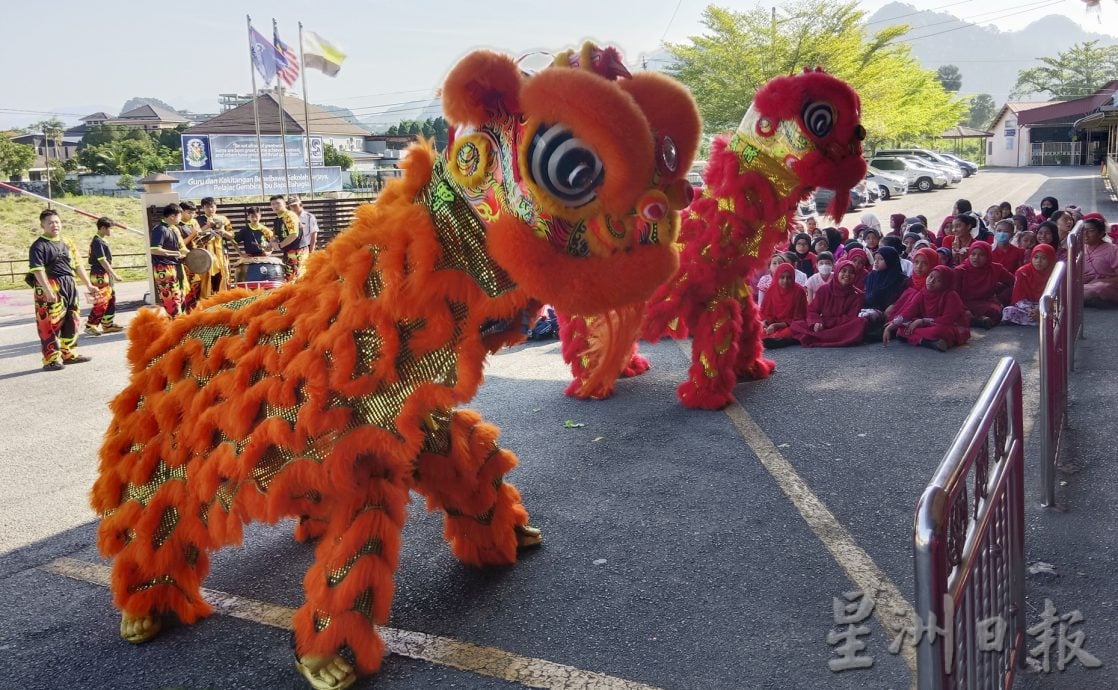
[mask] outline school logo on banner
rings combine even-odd
[[[209,138],[205,135],[183,135],[182,140],[183,170],[212,170]]]

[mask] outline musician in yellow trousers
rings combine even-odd
[[[217,206],[213,197],[204,197],[200,203],[202,213],[198,216],[197,221],[201,231],[208,234],[202,247],[213,255],[213,265],[209,273],[209,286],[202,285],[202,298],[207,297],[211,294],[232,287],[232,281],[230,267],[224,244],[226,240],[235,241],[235,234],[232,224],[225,216],[217,214]]]

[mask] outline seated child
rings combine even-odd
[[[839,261],[835,270],[835,277],[820,288],[809,306],[806,320],[792,322],[791,327],[793,336],[805,347],[837,347],[853,345],[862,342],[866,321],[858,316],[863,303],[863,292],[854,285],[856,270],[852,262],[844,259]]]
[[[940,265],[940,254],[934,249],[929,246],[922,246],[913,253],[913,270],[910,287],[906,289],[894,304],[885,309],[885,318],[890,319],[912,299],[918,296],[925,286],[927,276],[936,266]]]
[[[271,230],[260,224],[260,209],[254,206],[247,209],[246,214],[248,225],[236,233],[235,240],[240,246],[244,255],[256,257],[268,255],[268,251],[274,235]]]
[[[817,271],[813,276],[809,277],[805,286],[807,293],[807,301],[810,302],[814,297],[819,288],[824,284],[830,281],[833,276],[834,258],[832,254],[828,251],[824,251],[819,253],[816,260],[817,264]]]
[[[928,275],[924,286],[917,298],[908,302],[889,323],[883,333],[883,343],[887,345],[894,333],[901,339],[913,345],[919,345],[944,352],[952,347],[966,343],[970,336],[965,308],[959,295],[952,288],[954,278],[952,270],[945,266],[936,266]]]
[[[1003,307],[1008,303],[1012,291],[1013,275],[1000,265],[992,262],[990,245],[983,241],[976,240],[970,244],[968,257],[962,265],[955,268],[957,290],[966,308],[970,313],[971,325],[989,329],[997,325],[1001,320]]]
[[[910,282],[903,272],[898,252],[889,246],[879,246],[874,255],[874,269],[865,280],[864,303],[860,316],[865,317],[870,325],[879,324],[884,320],[886,309],[894,303],[908,287]],[[873,339],[878,340],[881,336],[879,325]]]
[[[1054,249],[1045,243],[1033,249],[1029,262],[1019,268],[1016,272],[1011,304],[1003,309],[1003,320],[1012,323],[1031,326],[1039,324],[1039,303],[1047,282],[1056,262]]]
[[[864,248],[859,246],[852,248],[848,247],[846,252],[844,258],[852,262],[855,272],[854,285],[859,291],[864,290],[865,280],[870,271],[870,262],[869,255]]]
[[[1001,265],[1013,274],[1025,261],[1026,253],[1019,247],[1012,243],[1015,228],[1012,220],[1000,220],[995,225],[995,243],[992,253],[992,261]]]
[[[771,286],[773,281],[773,274],[778,266],[785,263],[793,264],[793,261],[784,253],[776,252],[770,260],[769,267],[769,271],[759,279],[756,288],[757,303],[761,306],[766,293]],[[795,282],[800,285],[805,285],[807,281],[807,276],[797,269],[795,272]]]
[[[809,277],[815,273],[816,256],[811,250],[811,237],[806,233],[797,233],[790,244],[789,251],[794,255],[793,264],[795,268]]]
[[[793,266],[789,264],[779,264],[773,274],[773,284],[768,291],[760,310],[764,335],[763,343],[766,348],[784,347],[796,342],[792,337],[790,323],[806,319],[807,301],[805,288],[795,282]]]

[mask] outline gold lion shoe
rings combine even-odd
[[[340,656],[328,657],[308,656],[296,659],[296,667],[315,690],[343,690],[351,685],[356,681],[357,677],[353,667]]]

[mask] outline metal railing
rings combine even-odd
[[[26,258],[0,260],[0,275],[0,282],[10,281],[20,283],[28,271],[28,262]],[[113,266],[115,270],[138,269],[146,269],[150,260],[148,252],[133,253],[113,254]],[[79,257],[80,264],[88,268],[88,257]]]
[[[1066,331],[1067,339],[1067,369],[1069,373],[1074,370],[1075,348],[1075,340],[1084,337],[1083,301],[1084,269],[1084,247],[1081,228],[1077,228],[1068,235],[1065,242],[1066,258],[1068,268],[1065,277],[1066,297],[1071,325]]]
[[[917,505],[914,526],[914,551],[917,625],[925,626],[929,634],[917,635],[917,676],[919,690],[940,690],[944,688],[1009,688],[1016,670],[1024,665],[1026,623],[1024,593],[1024,447],[1021,369],[1012,358],[1002,357]]]

